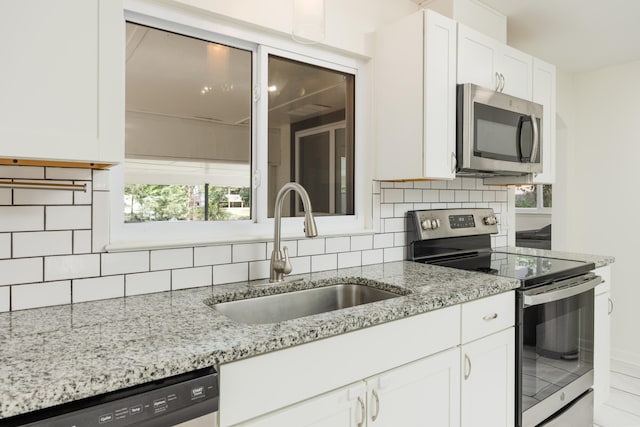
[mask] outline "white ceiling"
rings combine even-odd
[[[575,72],[589,71],[612,65],[640,59],[640,0],[480,0],[485,4],[497,10],[508,17],[508,44],[556,65],[562,70]]]

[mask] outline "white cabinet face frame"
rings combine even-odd
[[[124,185],[123,168],[119,166],[112,169],[110,176],[111,195],[110,200],[110,242],[106,250],[125,250],[137,247],[169,247],[189,241],[199,243],[232,241],[243,235],[247,241],[269,238],[273,232],[273,219],[267,216],[268,126],[268,58],[270,54],[355,75],[355,82],[354,199],[354,215],[322,216],[316,219],[319,231],[323,234],[351,232],[355,230],[364,230],[371,218],[371,185],[366,185],[371,179],[366,142],[366,133],[369,105],[365,88],[369,86],[366,65],[363,60],[334,53],[312,46],[295,43],[253,29],[222,21],[213,22],[213,18],[144,1],[126,1],[125,18],[130,21],[202,39],[254,51],[254,104],[252,110],[252,219],[243,221],[218,221],[198,222],[125,224],[123,212]],[[282,235],[303,236],[302,218],[282,218]]]

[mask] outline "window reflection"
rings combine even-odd
[[[268,214],[273,217],[275,196],[282,185],[294,180],[304,186],[310,196],[314,213],[321,215],[354,215],[354,76],[352,75],[275,56],[269,56],[269,135],[268,164],[269,198]],[[283,216],[293,216],[302,214],[302,204],[291,201],[283,207]]]
[[[250,213],[252,78],[252,52],[127,22],[126,75],[125,191],[124,209],[126,222],[216,220],[249,219]]]

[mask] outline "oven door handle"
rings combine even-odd
[[[524,307],[529,307],[559,300],[574,296],[592,289],[602,282],[601,276],[591,276],[586,279],[582,277],[577,280],[573,279],[553,284],[548,286],[549,290],[545,291],[540,288],[522,292]]]

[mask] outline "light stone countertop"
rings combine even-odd
[[[303,282],[274,285],[257,285],[253,283],[239,283],[20,311],[0,314],[0,419],[116,390],[178,374],[293,346],[508,291],[520,286],[516,280],[486,274],[403,261],[302,275]],[[407,295],[378,302],[272,324],[248,325],[237,323],[205,305],[204,300],[214,303],[339,283],[348,281],[398,291]],[[591,262],[600,267],[614,263],[613,257],[503,246],[494,250]]]

